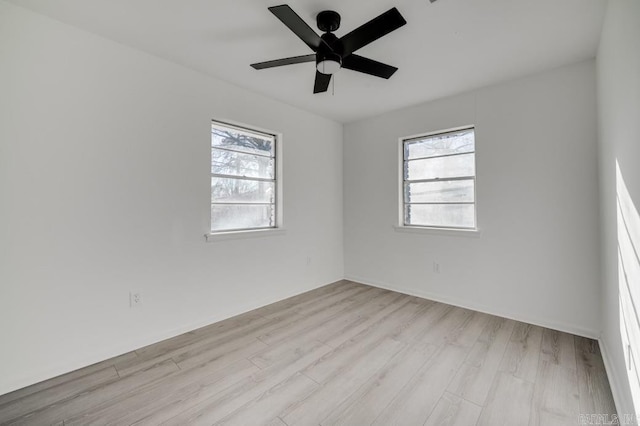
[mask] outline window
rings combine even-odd
[[[401,222],[404,226],[437,228],[476,229],[475,193],[475,141],[473,128],[467,128],[410,138],[402,139],[402,217]]]
[[[276,147],[277,139],[275,135],[238,126],[213,121],[211,129],[211,233],[230,231],[276,228],[277,222],[276,200],[277,196]]]

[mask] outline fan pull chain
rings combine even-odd
[[[335,84],[336,76],[334,73],[332,80],[332,96],[336,95],[335,94]]]

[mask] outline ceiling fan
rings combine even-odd
[[[316,53],[251,64],[253,68],[258,70],[286,65],[316,61],[316,68],[314,94],[327,91],[332,75],[341,68],[348,69],[387,79],[394,74],[398,68],[352,53],[359,49],[406,24],[405,20],[397,9],[393,8],[375,18],[340,38],[332,33],[339,28],[341,17],[337,12],[329,10],[318,13],[317,18],[317,26],[324,33],[320,36],[298,15],[287,5],[280,5],[267,8]]]

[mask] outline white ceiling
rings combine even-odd
[[[439,0],[434,3],[424,0],[287,0],[288,4],[315,30],[315,15],[320,11],[330,9],[341,13],[342,24],[336,35],[341,36],[393,6],[397,7],[407,21],[407,25],[359,50],[358,54],[399,67],[399,71],[388,81],[344,69],[336,74],[334,93],[312,94],[315,63],[306,63],[258,71],[251,68],[249,63],[313,53],[266,8],[286,0],[9,0],[14,3],[91,32],[167,59],[290,104],[342,122],[347,122],[589,58],[595,56],[606,5],[606,0]]]

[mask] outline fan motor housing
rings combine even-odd
[[[326,46],[321,44],[318,49],[318,53],[330,52],[334,52],[342,56],[343,50],[343,46],[340,40],[333,33],[327,32],[321,35],[321,39],[326,43]],[[326,47],[329,46],[330,48]]]
[[[340,26],[341,17],[337,12],[329,10],[321,12],[317,14],[317,25],[320,30],[324,32],[332,32],[337,30]]]

